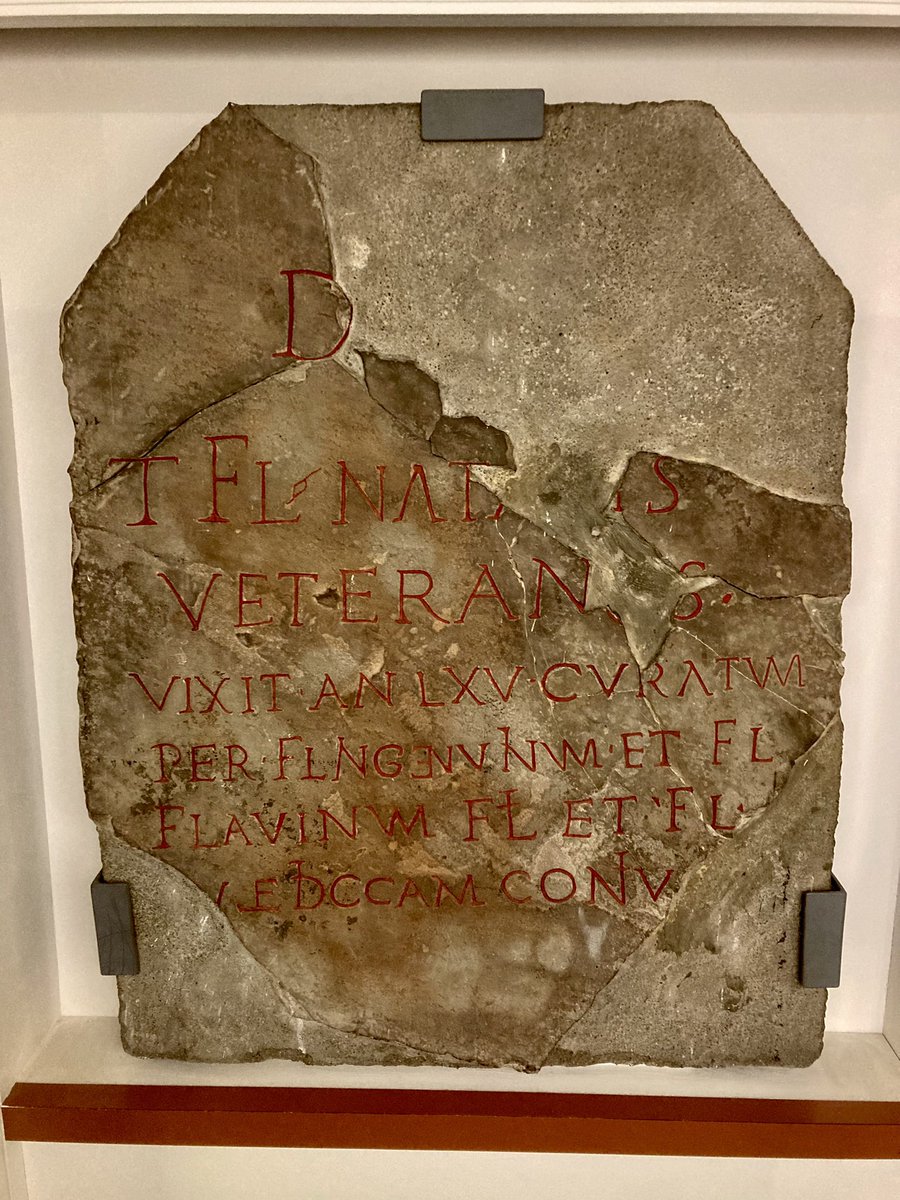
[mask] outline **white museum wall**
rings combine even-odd
[[[900,365],[900,43],[894,31],[682,30],[325,30],[295,29],[8,32],[0,34],[0,272],[8,348],[43,781],[45,791],[62,1011],[66,1014],[113,1014],[115,983],[98,975],[88,886],[99,865],[94,829],[84,813],[77,744],[74,641],[69,586],[68,466],[72,436],[58,360],[57,325],[60,309],[120,222],[177,152],[229,101],[269,103],[415,101],[422,87],[544,86],[549,103],[572,99],[621,102],[643,99],[697,98],[712,101],[855,298],[857,315],[851,358],[846,496],[854,519],[854,584],[845,608],[847,671],[843,695],[848,738],[835,870],[849,892],[843,983],[829,998],[828,1029],[835,1031],[881,1031],[900,854],[898,699],[894,686],[900,663],[893,598],[900,589],[900,473],[897,469]]]
[[[511,1195],[523,1200],[551,1197],[571,1200],[716,1200],[725,1195],[734,1200],[843,1200],[850,1195],[865,1200],[896,1200],[900,1171],[893,1161],[872,1162],[677,1158],[539,1154],[281,1150],[68,1146],[28,1147],[29,1200],[209,1200],[248,1200],[269,1194],[281,1200],[509,1200]]]
[[[99,863],[94,830],[84,813],[77,745],[74,644],[69,587],[68,468],[72,435],[58,363],[58,312],[104,244],[168,162],[225,103],[414,100],[423,86],[544,86],[548,101],[701,98],[714,103],[856,299],[857,319],[851,356],[846,493],[854,519],[854,587],[846,607],[845,776],[835,867],[849,894],[843,985],[829,996],[828,1025],[832,1031],[881,1031],[900,853],[898,698],[894,689],[900,658],[892,600],[900,584],[900,471],[896,470],[900,437],[900,41],[894,33],[751,31],[342,31],[279,29],[0,33],[0,284],[9,353],[10,405],[0,360],[0,544],[6,637],[0,639],[2,804],[7,852],[0,878],[0,940],[8,956],[0,973],[0,1082],[7,1087],[60,1007],[68,1015],[115,1012],[115,983],[98,975],[88,887]],[[683,1200],[719,1196],[835,1200],[847,1194],[890,1200],[900,1192],[896,1162],[822,1162],[366,1151],[269,1150],[27,1144],[11,1156],[11,1196],[18,1200],[236,1200],[263,1194],[306,1200],[538,1197],[550,1194]],[[453,1086],[438,1072],[417,1072],[416,1085]],[[48,844],[53,908],[46,890]]]
[[[896,1054],[900,1059],[900,890],[898,890],[898,899],[896,912],[886,1001],[884,1035]]]
[[[0,1086],[5,1094],[60,1012],[55,947],[49,888],[49,866],[37,728],[15,452],[5,347],[0,337],[0,560],[0,604],[3,617],[0,657],[0,806],[3,852],[0,873],[0,946],[4,947],[0,975]],[[21,1154],[12,1152],[7,1162],[11,1186],[21,1188]],[[7,1181],[3,1167],[5,1157],[0,1144],[0,1200],[8,1200]]]

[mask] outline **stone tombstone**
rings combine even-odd
[[[840,499],[851,299],[714,110],[703,103],[550,106],[540,141],[423,143],[416,105],[227,108],[172,162],[100,256],[62,315],[62,354],[76,437],[72,476],[83,774],[108,880],[128,882],[133,896],[141,971],[119,979],[122,1042],[133,1054],[225,1062],[278,1056],[317,1063],[485,1065],[536,1069],[548,1063],[809,1064],[821,1050],[826,993],[798,985],[801,895],[828,887],[839,789],[840,604],[849,584],[849,519]]]

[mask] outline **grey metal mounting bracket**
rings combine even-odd
[[[421,134],[423,141],[537,140],[544,134],[544,89],[449,89],[445,90],[422,90],[420,104]]]
[[[805,988],[836,988],[840,985],[843,931],[847,895],[839,881],[832,874],[830,890],[824,891],[812,891],[804,893],[802,898],[800,952],[800,983]]]
[[[123,882],[106,882],[101,871],[91,883],[91,895],[101,975],[137,975],[139,971],[138,953],[130,888],[130,884]]]

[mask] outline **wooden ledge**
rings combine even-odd
[[[900,1101],[801,1100],[416,1090],[40,1083],[16,1083],[2,1105],[6,1140],[122,1144],[506,1151],[769,1158],[880,1159],[900,1157]]]

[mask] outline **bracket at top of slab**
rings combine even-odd
[[[461,89],[457,90],[424,90],[421,94],[421,137],[425,141],[536,140],[544,134],[544,89]]]

